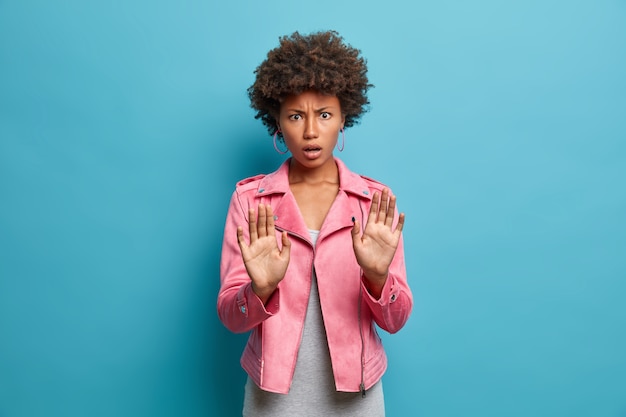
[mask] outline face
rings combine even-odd
[[[299,168],[312,169],[323,167],[330,164],[334,166],[333,151],[336,144],[339,132],[344,127],[344,121],[339,100],[336,96],[325,95],[319,92],[311,90],[297,95],[291,95],[285,98],[281,103],[278,126],[283,135],[285,143],[293,157],[292,163],[296,164]]]

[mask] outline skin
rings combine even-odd
[[[277,118],[277,127],[281,130],[286,144],[292,155],[289,173],[290,188],[295,197],[307,227],[318,231],[337,194],[339,187],[338,171],[333,155],[339,133],[345,121],[338,98],[310,90],[297,95],[290,95],[281,102],[280,113]],[[352,232],[353,247],[355,255],[365,277],[365,286],[372,296],[378,300],[387,278],[389,268],[400,240],[405,216],[400,214],[398,224],[393,228],[393,220],[397,200],[386,188],[381,194],[375,192],[369,214],[362,235],[360,222],[356,219]],[[249,223],[250,243],[245,242],[242,225],[238,227],[237,238],[247,272],[252,282],[252,289],[263,302],[267,301],[285,275],[289,263],[291,244],[286,231],[281,234],[282,250],[277,245],[272,207],[260,204],[258,208],[258,215],[252,207],[249,212]]]

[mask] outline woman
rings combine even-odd
[[[358,122],[367,104],[368,79],[365,60],[334,31],[303,35],[296,33],[281,38],[279,46],[271,51],[255,71],[256,79],[248,91],[252,107],[274,137],[285,145],[291,155],[276,172],[239,181],[232,197],[226,221],[221,262],[221,286],[218,298],[218,314],[225,326],[233,332],[251,332],[240,362],[248,374],[243,414],[256,416],[337,415],[384,416],[384,404],[381,378],[387,366],[387,359],[374,324],[392,334],[403,327],[412,309],[412,296],[407,282],[401,233],[405,216],[397,213],[395,196],[382,184],[351,172],[333,153],[335,147],[344,148],[344,129]]]

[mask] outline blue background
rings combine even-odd
[[[0,0],[0,417],[173,416],[238,415],[245,377],[238,362],[246,337],[229,333],[218,321],[215,308],[222,229],[229,197],[238,178],[275,169],[280,161],[262,124],[254,119],[244,90],[253,82],[253,71],[283,34],[335,28],[369,60],[372,108],[359,126],[347,130],[343,159],[352,169],[390,184],[407,216],[405,239],[415,310],[404,330],[393,336],[382,334],[391,362],[384,380],[388,416],[626,416],[626,75],[626,3],[622,0],[424,1],[342,1],[322,3],[113,0],[108,2]]]

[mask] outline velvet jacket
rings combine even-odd
[[[387,332],[394,333],[401,329],[409,317],[413,303],[412,295],[407,283],[403,243],[401,239],[390,268],[380,299],[373,298],[366,289],[363,276],[354,254],[351,233],[354,216],[365,227],[374,191],[382,192],[383,185],[373,180],[353,173],[339,160],[335,159],[339,172],[339,191],[321,227],[316,247],[311,244],[309,233],[288,183],[289,159],[276,171],[267,175],[260,175],[239,181],[232,196],[226,220],[220,268],[221,287],[218,295],[217,306],[219,318],[228,329],[236,333],[251,332],[241,358],[241,365],[257,385],[264,390],[279,393],[288,393],[294,372],[312,280],[312,271],[316,272],[321,307],[337,391],[356,392],[369,388],[381,378],[387,367],[387,359],[374,323]],[[289,265],[285,276],[265,305],[253,292],[237,241],[237,226],[243,226],[245,240],[249,242],[248,209],[262,204],[271,204],[274,213],[277,241],[281,245],[280,232],[287,231],[292,245]],[[399,214],[395,212],[394,228]]]

